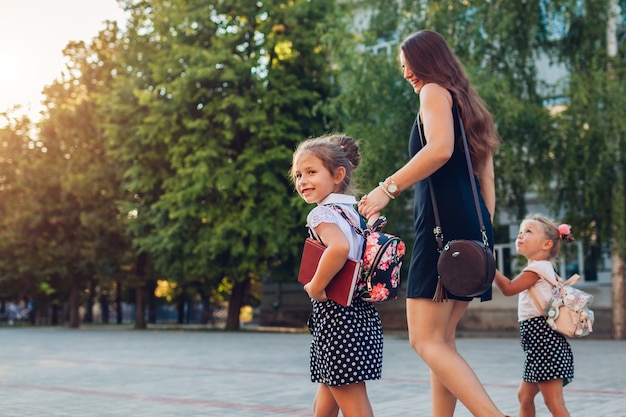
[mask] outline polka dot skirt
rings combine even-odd
[[[310,350],[310,365],[312,382],[322,383],[329,386],[338,386],[368,380],[381,379],[383,350],[383,336],[382,325],[377,311],[371,303],[356,299],[350,307],[344,307],[332,301],[322,302],[313,301],[313,311],[308,323],[310,332],[313,337]]]
[[[574,376],[574,365],[573,354],[570,345],[564,336],[551,329],[546,322],[545,317],[536,317],[520,322],[521,343],[525,356],[523,375],[522,379],[527,382],[534,383],[558,379],[562,379],[565,385],[572,381]]]

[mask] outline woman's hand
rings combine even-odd
[[[363,215],[369,222],[373,222],[378,217],[379,217],[382,210],[389,203],[390,199],[383,190],[379,186],[374,189],[368,194],[362,197],[358,204],[358,209],[361,215]]]

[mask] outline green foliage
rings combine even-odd
[[[133,13],[125,37],[126,47],[119,56],[124,73],[119,75],[107,107],[107,130],[112,152],[126,163],[125,185],[134,199],[127,204],[127,209],[138,214],[128,221],[136,250],[150,254],[158,272],[182,285],[193,283],[205,293],[222,285],[223,276],[235,281],[260,281],[265,275],[280,280],[293,280],[299,251],[305,235],[303,224],[306,207],[299,200],[288,177],[292,151],[301,139],[324,132],[324,114],[317,109],[332,93],[332,76],[328,51],[320,42],[320,34],[327,31],[327,17],[333,15],[334,1],[255,2],[155,1],[141,3],[127,2],[126,7]]]
[[[97,51],[79,43],[71,42],[63,52],[70,58],[65,75],[45,89],[47,114],[39,124],[36,140],[30,137],[30,130],[19,124],[9,127],[13,133],[6,143],[11,145],[13,154],[2,167],[7,174],[0,200],[13,203],[6,206],[3,227],[2,253],[3,277],[10,281],[2,295],[12,297],[29,295],[44,309],[50,302],[64,303],[72,293],[77,294],[96,276],[101,278],[100,284],[103,291],[111,284],[105,279],[119,273],[126,245],[121,226],[120,213],[114,201],[118,198],[118,171],[115,163],[107,158],[105,144],[97,118],[95,98],[98,91],[106,90],[109,79],[106,75],[111,66],[97,59]],[[108,32],[104,31],[94,43],[106,48]],[[77,319],[78,304],[74,302],[72,318]]]
[[[625,192],[626,164],[624,157],[626,150],[626,124],[622,115],[626,107],[623,68],[617,71],[623,72],[610,78],[606,70],[597,70],[587,74],[580,73],[573,75],[570,82],[571,92],[571,100],[566,110],[557,121],[561,132],[554,148],[554,167],[558,169],[556,177],[559,192],[555,196],[554,205],[558,204],[566,210],[567,218],[572,218],[581,226],[582,236],[588,242],[602,247],[614,241],[622,254],[626,255],[626,243],[624,239],[626,194]],[[593,90],[586,87],[590,85],[594,85]]]
[[[390,56],[359,52],[353,43],[344,43],[339,80],[342,92],[336,101],[336,119],[350,132],[363,139],[364,161],[360,173],[367,187],[371,187],[406,162],[408,134],[418,106],[418,99],[402,78],[397,61],[397,45],[404,36],[423,28],[436,30],[445,36],[465,66],[473,84],[492,112],[502,139],[502,145],[495,159],[499,210],[507,208],[522,217],[525,212],[525,195],[544,179],[542,168],[536,164],[538,152],[545,153],[550,146],[552,132],[550,118],[537,91],[538,84],[535,64],[538,49],[548,48],[548,27],[536,22],[548,22],[548,13],[545,2],[523,2],[495,8],[491,1],[465,2],[433,1],[429,2],[409,1],[397,2],[397,8],[391,7],[385,2],[373,1],[357,2],[361,8],[373,7],[372,17],[361,38],[355,40],[371,44],[381,40],[389,41],[392,46]],[[390,205],[392,224],[398,222],[401,230],[410,228],[410,206],[406,199],[403,204]],[[395,23],[396,31],[389,30]]]
[[[349,59],[342,63],[341,72],[338,80],[343,92],[333,101],[332,110],[337,124],[342,126],[343,131],[359,140],[363,160],[355,174],[360,189],[364,195],[375,187],[389,175],[402,166],[408,159],[408,139],[411,127],[417,113],[418,98],[402,78],[397,59],[393,56],[375,55],[369,52],[352,53]],[[408,241],[411,235],[412,218],[410,204],[411,192],[406,192],[386,208],[385,213],[389,220],[388,232],[401,234]]]
[[[606,53],[607,0],[542,0],[518,2],[386,1],[295,0],[291,1],[123,0],[131,18],[122,32],[111,22],[89,45],[72,41],[65,50],[69,66],[61,79],[45,89],[48,114],[35,132],[29,119],[15,120],[5,113],[0,135],[0,298],[30,294],[45,300],[67,300],[71,289],[85,290],[91,280],[110,293],[113,280],[139,287],[163,278],[176,284],[180,294],[200,294],[204,300],[218,301],[238,284],[250,281],[253,289],[264,279],[293,282],[305,233],[305,217],[310,208],[298,197],[289,178],[292,151],[301,139],[340,130],[360,140],[363,158],[357,173],[360,191],[367,192],[408,160],[408,135],[420,103],[402,76],[397,61],[397,43],[409,33],[426,27],[443,33],[463,63],[474,85],[494,115],[503,142],[495,158],[499,212],[505,209],[519,218],[525,216],[527,192],[536,192],[556,214],[564,214],[596,254],[612,242],[623,255],[626,251],[626,210],[624,34],[620,32],[618,58],[609,58]],[[411,240],[411,192],[406,192],[388,207],[389,231]],[[552,90],[538,80],[536,65],[538,57],[566,67],[573,74]],[[389,41],[389,53],[375,54],[366,48]],[[564,103],[567,110],[550,114],[545,103]]]
[[[444,35],[466,67],[473,84],[492,112],[503,141],[495,159],[499,212],[505,209],[520,219],[526,214],[527,193],[536,193],[556,215],[565,214],[589,244],[592,236],[596,247],[624,234],[624,178],[623,81],[622,58],[612,63],[612,75],[608,77],[606,52],[607,1],[544,1],[516,2],[500,7],[491,1],[461,2],[439,1],[405,1],[394,3],[394,8],[385,2],[372,0],[353,3],[362,10],[372,8],[371,18],[357,41],[370,45],[385,40],[394,46],[408,33],[424,28],[436,30]],[[335,118],[349,132],[364,139],[364,160],[361,172],[366,186],[370,187],[406,161],[406,156],[398,153],[407,135],[397,131],[409,128],[410,122],[397,115],[405,114],[413,116],[417,102],[398,74],[393,75],[394,58],[360,52],[349,42],[340,56],[341,70],[338,80],[343,92],[335,101]],[[555,86],[542,85],[537,76],[537,61],[541,58],[555,64],[564,63],[573,73],[568,83]],[[557,89],[569,85],[567,111],[560,116],[551,114],[545,103],[564,102]],[[405,207],[404,219],[411,216]]]

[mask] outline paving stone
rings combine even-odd
[[[223,331],[157,330],[137,331],[104,326],[84,329],[50,328],[0,328],[0,417],[108,417],[131,416],[231,417],[312,416],[311,404],[317,388],[309,379],[308,356],[310,337],[307,333],[253,331],[227,332]],[[571,339],[575,360],[575,380],[565,388],[565,398],[572,417],[626,417],[626,341]],[[430,416],[429,369],[412,350],[404,334],[386,334],[382,380],[368,382],[368,391],[377,417]],[[498,406],[508,414],[517,415],[516,391],[520,380],[523,358],[518,338],[459,338],[457,347],[473,368]],[[536,400],[538,417],[550,415],[539,395]],[[472,415],[459,403],[455,417],[467,417]]]

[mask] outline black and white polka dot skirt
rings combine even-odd
[[[363,381],[380,379],[382,371],[383,345],[383,333],[382,326],[378,313],[373,304],[356,298],[350,307],[344,307],[332,301],[320,302],[313,301],[313,310],[308,322],[310,332],[313,337],[310,350],[310,365],[312,382],[322,383],[329,386],[338,386]]]
[[[562,378],[564,386],[572,381],[574,376],[574,364],[573,355],[570,344],[564,336],[556,332],[549,327],[544,317],[536,317],[520,322],[521,343],[525,356],[525,360],[522,379],[527,382],[536,383]]]

